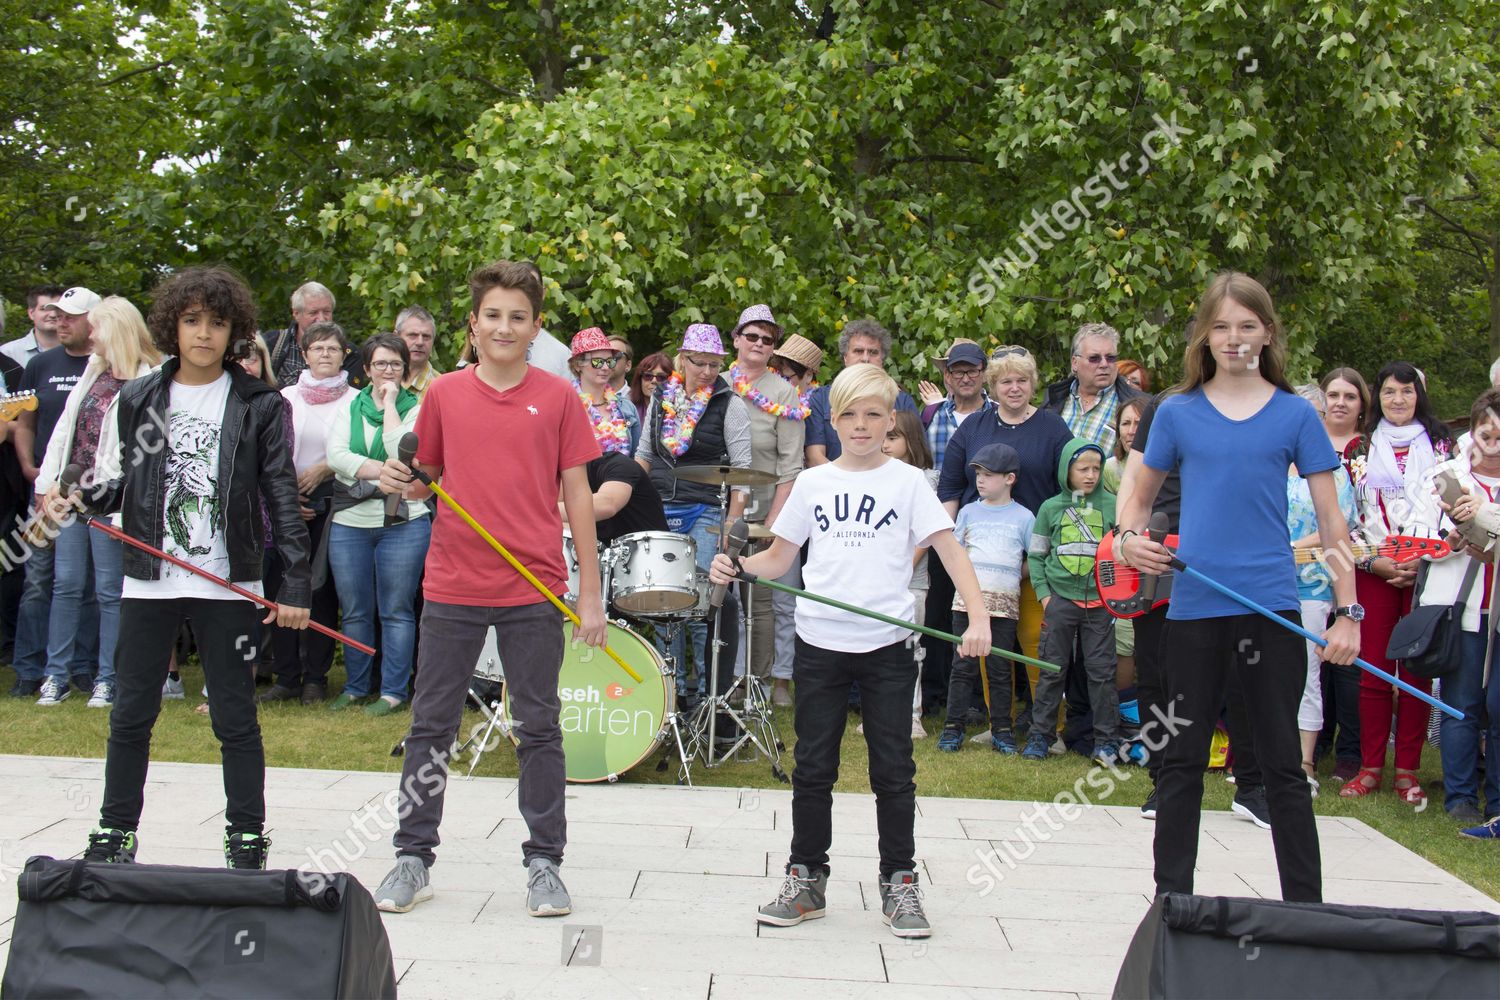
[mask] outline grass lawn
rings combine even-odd
[[[1437,752],[1427,747],[1422,775],[1431,805],[1420,815],[1387,792],[1358,800],[1340,799],[1324,765],[1324,792],[1313,804],[1318,815],[1355,817],[1490,896],[1500,900],[1500,845],[1458,837],[1458,825],[1443,813]],[[357,709],[340,714],[287,702],[262,707],[260,716],[269,766],[396,772],[402,763],[389,752],[404,735],[410,719],[406,711],[378,720]],[[1089,773],[1090,764],[1076,754],[1037,763],[999,756],[986,748],[967,744],[960,754],[938,754],[934,737],[916,742],[919,795],[1049,801]],[[104,757],[108,712],[85,708],[86,696],[77,693],[55,708],[37,708],[31,699],[0,698],[0,753],[53,756]],[[206,716],[195,713],[203,680],[195,663],[190,663],[182,675],[190,695],[185,701],[166,702],[153,738],[152,759],[215,764],[220,756]],[[765,760],[726,763],[711,770],[698,766],[693,771],[694,784],[736,787],[779,787]],[[857,718],[851,716],[845,739],[838,791],[867,792],[867,754],[862,738],[853,733]],[[1140,806],[1150,788],[1145,769],[1127,768],[1104,805]],[[517,774],[514,753],[507,743],[485,756],[475,774],[511,778]],[[1228,810],[1234,789],[1217,772],[1205,778],[1205,809]],[[668,783],[675,781],[676,766],[659,773],[652,758],[620,779],[627,782]],[[788,747],[783,762],[790,772],[793,736],[791,709],[776,710],[776,730]],[[483,721],[478,712],[467,712],[463,732]],[[332,688],[335,693],[343,671],[336,665]],[[1089,797],[1099,793],[1085,784]]]

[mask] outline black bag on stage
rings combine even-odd
[[[1121,966],[1113,994],[1116,1000],[1183,998],[1494,998],[1500,990],[1500,914],[1390,909],[1366,906],[1298,903],[1169,893],[1158,897],[1137,930]]]
[[[17,880],[20,898],[1,993],[5,997],[204,997],[395,998],[396,986],[392,956],[380,916],[368,891],[349,874],[318,875],[287,871],[247,871],[132,864],[97,864],[32,857]]]
[[[1453,605],[1414,606],[1409,613],[1398,621],[1393,629],[1386,653],[1388,659],[1402,661],[1403,670],[1423,678],[1440,678],[1459,671],[1462,661],[1462,619],[1467,596],[1475,581],[1481,564],[1471,559]],[[1418,594],[1425,584],[1429,564],[1423,563],[1416,584]]]

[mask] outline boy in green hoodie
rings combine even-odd
[[[1099,541],[1115,522],[1115,497],[1101,486],[1104,450],[1086,439],[1074,437],[1064,448],[1059,461],[1058,476],[1061,492],[1045,501],[1037,512],[1028,555],[1029,575],[1044,614],[1038,657],[1063,664],[1069,661],[1076,638],[1080,636],[1094,719],[1094,761],[1107,766],[1115,762],[1118,754],[1119,718],[1113,619],[1100,598],[1093,573]],[[1043,761],[1056,737],[1057,716],[1064,687],[1063,674],[1045,671],[1039,679],[1032,712],[1032,728],[1022,758]]]

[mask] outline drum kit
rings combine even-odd
[[[692,536],[672,532],[650,531],[626,534],[598,552],[602,595],[614,618],[608,625],[608,643],[643,679],[634,683],[603,651],[568,641],[560,673],[561,721],[568,782],[611,782],[665,747],[657,769],[664,771],[674,751],[679,763],[678,783],[690,785],[694,760],[711,769],[742,754],[765,756],[778,780],[788,780],[779,758],[785,746],[775,733],[766,687],[747,670],[728,684],[722,682],[719,653],[725,641],[715,633],[705,671],[707,695],[689,712],[679,710],[676,682],[675,641],[693,623],[711,624],[720,612],[712,604],[708,574],[697,568],[697,547]],[[454,753],[471,750],[470,775],[497,732],[513,739],[500,659],[493,629],[476,666],[469,694],[486,718]],[[723,466],[688,466],[675,470],[677,479],[719,486],[720,546],[724,544],[730,487],[771,484],[776,477],[760,470]],[[581,589],[579,561],[571,533],[565,527],[562,544],[569,577],[567,602],[575,600]],[[740,622],[745,638],[745,664],[751,663],[750,611],[746,608]],[[649,625],[659,641],[654,647],[637,630]],[[752,540],[771,537],[758,525],[750,527]]]

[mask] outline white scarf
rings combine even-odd
[[[1383,418],[1372,435],[1365,485],[1382,490],[1399,490],[1417,486],[1425,474],[1433,467],[1435,459],[1430,439],[1423,424],[1416,420],[1399,427]],[[1408,451],[1404,475],[1398,466],[1395,454],[1396,447],[1407,447]]]

